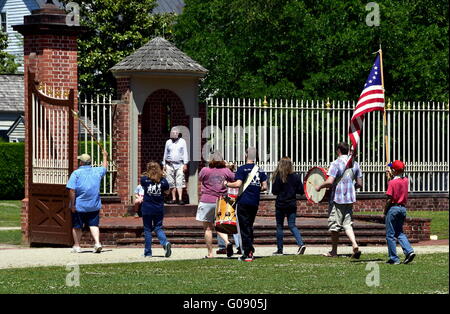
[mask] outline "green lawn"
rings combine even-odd
[[[20,226],[20,217],[21,201],[16,201],[0,200],[0,227],[16,227]]]
[[[21,245],[22,243],[22,235],[21,230],[1,230],[0,233],[0,244],[17,245]]]
[[[20,217],[21,201],[17,200],[0,200],[0,227],[20,227]],[[0,244],[20,245],[22,242],[22,236],[20,230],[0,230]]]
[[[80,287],[66,287],[66,277],[71,270],[67,271],[65,267],[45,267],[21,269],[0,270],[0,293],[116,293],[149,294],[172,293],[195,294],[221,293],[256,294],[264,293],[273,294],[374,293],[449,293],[449,283],[448,254],[439,254],[419,255],[410,265],[391,265],[383,264],[386,256],[382,254],[365,255],[359,262],[345,257],[334,259],[317,256],[283,256],[260,258],[251,263],[239,262],[235,259],[230,260],[224,259],[177,261],[166,261],[142,263],[87,265],[80,265]],[[369,261],[375,262],[379,267],[379,287],[366,286],[366,277],[371,278],[373,269],[366,270]]]
[[[438,211],[408,211],[407,214],[408,217],[417,218],[432,218],[431,225],[431,235],[437,235],[439,239],[449,239],[449,211],[436,212]],[[355,212],[354,215],[357,216],[358,214],[377,215],[383,214],[379,212]]]

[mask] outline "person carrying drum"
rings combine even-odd
[[[331,163],[330,167],[327,174],[329,176],[325,182],[315,188],[317,192],[324,188],[331,188],[331,193],[329,203],[329,212],[328,225],[332,240],[332,250],[324,255],[328,257],[337,257],[337,248],[339,240],[339,232],[344,230],[352,244],[353,251],[352,258],[358,259],[361,254],[354,233],[352,226],[352,217],[353,203],[356,202],[356,193],[355,189],[362,187],[362,173],[358,163],[354,160],[352,166],[347,169],[347,163],[350,157],[348,155],[349,151],[349,147],[347,143],[339,142],[336,150],[338,157],[335,161]],[[353,183],[356,179],[356,185]]]
[[[208,167],[203,167],[199,174],[199,180],[201,183],[201,195],[196,216],[196,220],[202,222],[205,232],[205,240],[208,253],[204,258],[213,258],[212,247],[212,231],[214,227],[215,211],[218,198],[225,195],[227,191],[223,184],[225,180],[231,181],[234,180],[234,174],[226,166],[226,164],[219,152],[215,152],[208,164]],[[227,250],[227,256],[230,257],[233,255],[233,247],[227,236],[222,239],[225,241]],[[224,235],[220,233],[218,235],[223,237]]]
[[[277,251],[272,254],[275,255],[283,255],[283,230],[284,218],[287,217],[288,222],[288,226],[296,241],[298,248],[297,254],[304,254],[306,247],[303,241],[300,233],[296,225],[297,206],[296,205],[296,194],[304,194],[303,183],[299,175],[294,173],[292,161],[289,157],[283,157],[279,162],[272,179],[273,180],[272,193],[277,196],[275,204],[276,210],[275,214],[277,229],[276,233],[277,241]]]
[[[387,200],[384,212],[386,229],[386,237],[388,248],[389,260],[385,263],[390,264],[400,264],[400,260],[396,251],[396,239],[397,239],[405,255],[404,265],[409,263],[415,258],[415,253],[407,237],[403,232],[403,225],[406,218],[406,205],[408,194],[408,178],[404,174],[405,165],[402,161],[397,160],[387,166],[391,167],[388,172],[388,178],[390,179],[386,193],[387,197]]]
[[[267,174],[259,168],[255,163],[256,159],[256,148],[251,147],[246,150],[246,164],[238,168],[235,177],[236,181],[232,183],[224,182],[226,187],[235,188],[240,188],[242,185],[242,191],[237,200],[237,204],[236,208],[238,221],[238,229],[241,236],[241,241],[240,241],[243,252],[243,254],[238,260],[249,262],[253,261],[255,249],[253,245],[253,226],[258,209],[261,191],[267,190]]]

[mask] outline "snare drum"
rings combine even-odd
[[[323,201],[328,201],[330,191],[324,188],[320,190],[320,192],[316,191],[315,187],[320,185],[327,180],[328,177],[326,168],[316,167],[312,167],[307,173],[304,179],[304,191],[305,195],[309,202],[315,203],[319,203]]]
[[[215,223],[215,229],[219,232],[230,234],[237,234],[237,221],[236,212],[234,207],[236,202],[236,198],[232,197],[229,195],[225,197],[220,197],[217,202],[216,210]]]

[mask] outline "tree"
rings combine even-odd
[[[347,100],[356,99],[361,91],[375,57],[373,52],[377,51],[381,42],[383,48],[386,95],[393,100],[435,100],[448,101],[448,4],[439,0],[402,0],[387,0],[380,3],[381,20],[379,27],[368,27],[365,21],[367,13],[363,2],[356,0],[261,0],[257,1],[239,0],[185,0],[186,6],[174,29],[176,45],[210,71],[202,84],[201,96],[215,95],[227,97],[261,97],[265,95],[277,98],[327,98]]]
[[[171,27],[175,18],[174,14],[154,15],[150,14],[156,4],[156,0],[75,0],[80,6],[80,24],[87,28],[87,32],[81,34],[78,41],[79,53],[79,79],[80,91],[84,93],[114,93],[117,83],[109,69],[124,58],[146,43],[153,37],[157,35],[171,38]]]
[[[15,63],[15,57],[12,55],[4,51],[3,50],[7,48],[7,34],[0,31],[0,74],[12,74],[16,73],[18,68],[18,64]]]

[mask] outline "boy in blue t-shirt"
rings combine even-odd
[[[149,162],[147,165],[147,170],[141,178],[140,184],[144,192],[144,196],[141,208],[144,228],[145,244],[144,257],[152,257],[152,252],[151,248],[152,242],[152,231],[155,231],[158,238],[165,251],[165,257],[169,257],[171,254],[171,244],[167,239],[163,229],[164,207],[164,197],[163,193],[168,194],[169,190],[169,182],[163,177],[163,173],[160,165],[155,162]]]
[[[239,259],[242,261],[253,261],[254,259],[253,254],[255,250],[253,243],[253,226],[258,209],[261,191],[267,190],[267,176],[265,172],[258,168],[248,185],[245,186],[247,179],[256,165],[255,166],[256,154],[256,148],[248,148],[246,154],[246,164],[238,168],[235,177],[235,182],[232,183],[224,182],[226,187],[237,188],[244,186],[245,190],[238,196],[236,209],[238,221],[239,232],[241,236],[241,246],[244,254]]]

